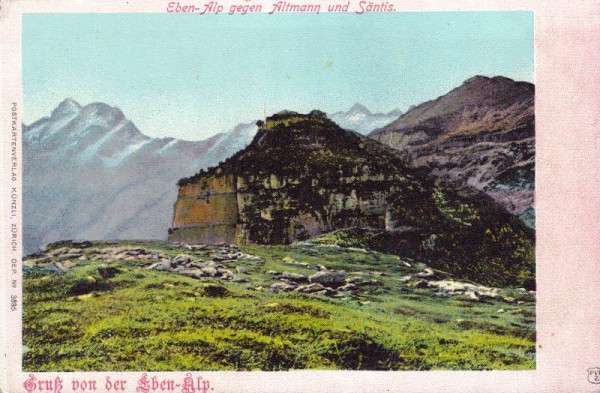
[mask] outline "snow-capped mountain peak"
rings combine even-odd
[[[53,118],[58,118],[60,117],[76,115],[80,111],[81,107],[77,102],[70,98],[68,98],[63,101],[52,111],[51,116]]]
[[[331,120],[332,120],[342,127],[348,129],[358,132],[365,135],[376,129],[384,126],[394,121],[403,114],[399,109],[395,109],[387,113],[374,113],[360,103],[355,103],[349,110],[336,112],[329,116]]]
[[[368,116],[373,114],[372,113],[368,108],[367,108],[363,105],[359,103],[355,103],[347,112],[346,110],[346,114],[363,114]]]
[[[240,124],[231,130],[201,141],[187,141],[171,138],[152,138],[143,134],[118,108],[102,103],[93,103],[82,106],[72,99],[66,99],[49,115],[23,128],[23,190],[24,252],[30,253],[44,247],[47,243],[63,239],[165,239],[172,217],[172,208],[177,196],[176,181],[192,175],[201,169],[216,165],[249,144],[257,131],[256,123]]]

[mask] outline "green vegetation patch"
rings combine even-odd
[[[99,262],[88,249],[89,260],[62,272],[37,267],[24,270],[23,344],[27,347],[23,360],[23,368],[28,371],[181,370],[289,370],[293,369],[418,370],[448,369],[452,370],[531,369],[535,368],[535,305],[532,298],[521,297],[520,303],[495,300],[475,301],[454,297],[440,297],[426,289],[413,289],[399,278],[417,271],[408,267],[396,256],[355,249],[308,246],[246,246],[240,250],[264,258],[264,263],[244,263],[246,283],[208,277],[192,278],[170,272],[144,269],[143,262]],[[278,279],[267,271],[314,274],[316,264],[331,270],[344,270],[348,276],[377,281],[379,285],[366,286],[354,295],[331,297],[295,292],[272,292],[268,287]],[[183,249],[156,243],[127,243],[176,257]],[[204,259],[210,250],[186,251]]]

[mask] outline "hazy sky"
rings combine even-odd
[[[529,12],[441,12],[437,13],[309,14],[263,14],[203,16],[191,14],[28,14],[23,16],[23,77],[26,125],[48,114],[63,100],[69,96],[83,105],[99,101],[121,108],[144,134],[196,140],[230,129],[238,123],[262,118],[265,104],[269,114],[284,109],[306,112],[316,108],[329,112],[345,110],[358,101],[373,111],[406,110],[409,106],[441,96],[473,75],[502,75],[518,80],[533,81],[533,14]]]

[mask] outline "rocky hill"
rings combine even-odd
[[[28,126],[23,126],[23,192],[24,252],[28,254],[44,248],[50,242],[66,239],[166,239],[165,231],[172,218],[172,206],[177,197],[174,185],[177,179],[195,173],[202,168],[216,164],[249,144],[257,129],[255,124],[241,124],[232,130],[201,141],[187,141],[170,138],[151,138],[141,133],[131,121],[117,108],[101,103],[93,103],[82,107],[70,98],[60,104],[50,115]]]
[[[392,123],[369,134],[375,139],[405,153],[412,163],[429,169],[431,173],[446,182],[459,186],[470,186],[485,192],[501,204],[510,212],[520,217],[529,225],[534,227],[534,171],[535,167],[534,114],[534,85],[526,82],[516,82],[508,78],[475,76],[445,95],[414,107]]]
[[[517,285],[533,279],[534,261],[533,232],[485,194],[472,190],[459,191],[436,182],[426,171],[411,167],[401,153],[356,133],[344,130],[318,110],[306,115],[290,112],[279,113],[259,123],[260,128],[251,144],[220,165],[179,181],[179,192],[169,236],[170,242],[193,243],[285,244],[310,239],[330,231],[353,228],[369,228],[379,240],[372,245],[404,257],[409,257],[459,276],[492,285]]]

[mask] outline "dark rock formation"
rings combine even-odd
[[[439,184],[423,170],[410,167],[401,153],[363,136],[340,128],[318,110],[306,115],[289,112],[277,114],[260,123],[260,128],[252,143],[219,166],[179,181],[179,196],[175,205],[174,222],[168,238],[172,242],[191,243],[233,243],[284,244],[312,238],[326,232],[353,227],[381,230],[385,235],[378,247],[387,251],[425,261],[432,266],[487,282],[514,282],[533,274],[533,232],[484,194],[473,190],[463,193]]]

